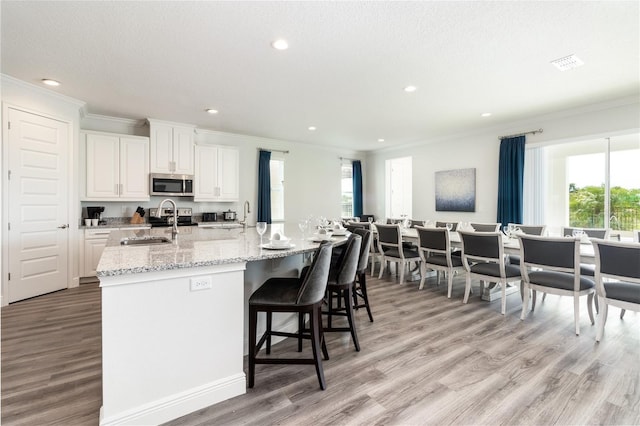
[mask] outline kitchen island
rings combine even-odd
[[[159,424],[246,392],[246,382],[243,367],[243,355],[246,351],[246,331],[247,301],[252,292],[271,276],[297,276],[317,244],[300,238],[294,229],[285,226],[284,232],[293,236],[294,248],[283,250],[262,249],[255,229],[215,229],[192,227],[186,232],[178,234],[176,241],[162,244],[144,244],[121,245],[121,240],[142,240],[157,237],[172,237],[167,228],[113,231],[101,258],[97,271],[102,292],[103,404],[100,417],[102,424]],[[280,324],[295,326],[296,322],[280,317]],[[271,229],[264,235],[264,242],[268,241]]]

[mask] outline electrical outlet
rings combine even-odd
[[[212,287],[212,282],[211,277],[206,276],[208,277],[203,277],[191,278],[190,281],[190,290],[193,291],[198,291],[202,290],[211,289]]]

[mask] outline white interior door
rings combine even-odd
[[[8,295],[9,303],[68,287],[68,197],[67,154],[70,143],[68,123],[8,108],[9,169],[10,173],[8,202],[9,240],[8,264],[9,268]]]

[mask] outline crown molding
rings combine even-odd
[[[2,85],[11,85],[19,87],[23,89],[38,93],[38,94],[72,105],[80,110],[86,107],[86,102],[67,96],[45,88],[10,76],[6,74],[1,74]]]

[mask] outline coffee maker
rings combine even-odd
[[[101,216],[104,211],[105,207],[103,206],[97,206],[95,207],[86,207],[87,213],[87,218],[90,219],[99,219],[99,224],[104,224],[104,223]]]

